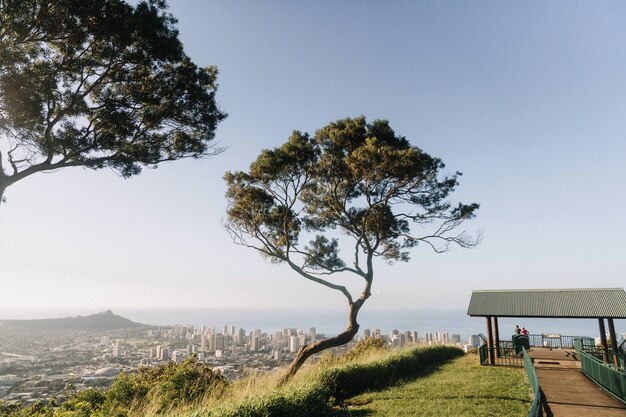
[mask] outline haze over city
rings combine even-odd
[[[261,150],[281,145],[294,129],[312,133],[334,120],[362,115],[370,120],[387,119],[395,132],[446,163],[445,173],[464,172],[452,200],[481,204],[476,219],[462,225],[470,233],[483,233],[483,241],[473,249],[436,254],[423,245],[412,250],[409,263],[377,263],[372,296],[364,310],[466,308],[472,289],[508,288],[623,287],[626,259],[623,255],[626,140],[626,5],[621,2],[469,2],[465,3],[423,2],[363,3],[353,2],[210,2],[170,0],[170,10],[176,18],[185,50],[196,64],[219,66],[217,102],[229,117],[219,125],[216,137],[225,152],[210,158],[166,163],[125,181],[109,170],[93,171],[70,167],[48,175],[36,174],[8,188],[0,210],[0,317],[41,309],[79,315],[109,308],[227,308],[342,309],[342,296],[302,279],[285,265],[273,265],[251,250],[234,244],[222,225],[226,209],[224,172],[247,169]]]

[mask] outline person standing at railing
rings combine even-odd
[[[529,335],[529,331],[524,327],[522,327],[521,332],[522,335],[527,336]]]
[[[520,325],[516,325],[514,331],[515,335],[519,335],[521,334],[521,330],[519,326]]]

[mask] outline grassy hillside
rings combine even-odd
[[[441,366],[437,371],[404,383],[400,383],[383,390],[358,395],[346,401],[352,416],[382,417],[387,416],[407,417],[412,416],[500,416],[504,417],[515,416],[526,417],[528,413],[532,399],[530,388],[523,369],[509,368],[481,367],[475,355],[466,355]]]
[[[144,369],[136,374],[119,376],[110,389],[104,391],[88,390],[74,395],[58,407],[42,406],[0,411],[0,416],[23,417],[133,417],[159,415],[171,417],[325,417],[404,415],[461,415],[524,416],[530,403],[530,390],[522,370],[485,368],[478,366],[478,358],[474,355],[464,356],[459,349],[443,346],[410,348],[400,351],[391,351],[372,339],[358,345],[351,351],[340,357],[325,355],[315,364],[303,368],[290,383],[276,390],[277,374],[265,374],[253,375],[231,384],[207,367],[189,360],[180,365]],[[415,414],[415,410],[427,410],[420,414]]]

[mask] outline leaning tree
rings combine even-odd
[[[338,121],[318,130],[313,137],[295,130],[285,144],[273,150],[264,150],[246,172],[226,172],[228,204],[226,227],[236,243],[255,249],[275,263],[285,263],[304,278],[345,295],[349,309],[347,328],[342,333],[303,346],[280,381],[284,383],[292,377],[308,357],[321,351],[348,343],[358,332],[357,316],[364,303],[371,296],[375,257],[389,261],[409,261],[408,249],[423,243],[438,252],[446,251],[452,243],[466,248],[476,245],[477,239],[457,229],[466,220],[474,217],[478,204],[453,204],[447,199],[458,183],[459,172],[449,176],[442,176],[443,162],[412,145],[403,137],[397,136],[386,121],[377,120],[368,125],[363,117]],[[336,278],[341,274],[351,274],[363,284],[362,290],[356,299],[346,286],[338,284]],[[350,255],[340,256],[340,248]]]
[[[217,71],[215,67],[199,68],[185,53],[178,37],[175,18],[167,12],[164,0],[139,1],[133,7],[121,0],[0,0],[0,201],[8,186],[32,174],[74,166],[96,169],[109,167],[124,177],[138,174],[143,166],[154,166],[160,162],[189,157],[199,157],[219,152],[212,142],[218,122],[226,117],[215,102]]]

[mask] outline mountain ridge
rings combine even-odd
[[[14,330],[111,330],[152,327],[148,325],[134,322],[124,317],[114,314],[111,309],[85,316],[80,315],[60,318],[36,319],[22,319],[0,320],[0,332]]]

